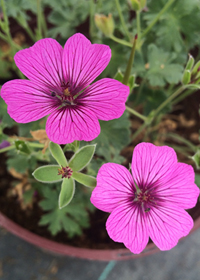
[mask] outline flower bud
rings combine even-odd
[[[136,11],[142,10],[146,5],[146,0],[130,0],[131,5],[133,10]]]
[[[182,82],[185,86],[186,85],[190,83],[191,79],[191,72],[189,70],[185,70],[183,75]]]
[[[198,61],[194,66],[192,70],[192,76],[195,76],[199,73],[200,69],[200,61]]]
[[[102,14],[96,14],[95,17],[95,23],[97,27],[104,35],[109,37],[109,36],[113,34],[114,30],[114,21],[112,15],[113,14],[108,14],[110,15],[106,16]]]
[[[192,68],[194,64],[194,60],[193,56],[189,54],[189,58],[187,64],[185,68],[185,70],[189,70],[189,72]]]

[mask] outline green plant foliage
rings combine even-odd
[[[61,147],[59,147],[61,146],[55,143],[51,142],[50,141],[49,147],[52,155],[58,163],[61,166],[66,167],[68,165],[67,160]]]
[[[93,177],[83,173],[77,172],[73,172],[72,177],[74,179],[81,184],[85,186],[92,187],[94,188],[96,185],[96,178]]]
[[[90,193],[88,194],[80,192],[77,192],[73,199],[69,205],[61,209],[58,208],[58,204],[59,190],[60,187],[55,189],[48,187],[44,187],[43,191],[44,199],[40,203],[41,209],[48,212],[42,216],[39,225],[47,225],[50,232],[54,235],[63,230],[68,234],[68,237],[72,238],[73,236],[82,234],[82,228],[86,228],[89,227],[89,217],[87,209],[91,211],[95,209],[90,202],[89,197]]]
[[[91,160],[93,156],[95,151],[96,145],[87,145],[78,150],[70,160],[69,163],[69,167],[74,171],[79,171],[81,170],[88,165]]]
[[[9,115],[7,111],[7,106],[3,99],[1,97],[0,100],[0,119],[1,121],[4,125],[4,127],[12,127],[15,123],[15,122]]]
[[[37,160],[34,155],[29,155],[29,156],[22,154],[16,153],[16,151],[9,151],[8,154],[9,157],[7,161],[7,167],[8,169],[13,168],[18,172],[21,173],[25,173],[27,170],[28,168],[32,173],[35,168],[36,168],[37,162]]]
[[[48,165],[46,166],[42,166],[36,169],[33,173],[34,178],[39,181],[41,182],[48,183],[53,183],[57,182],[62,181],[62,176],[60,175],[58,175],[58,169],[61,167],[57,165]]]
[[[75,189],[75,183],[73,179],[71,178],[63,178],[63,183],[62,181],[61,189],[58,202],[59,204],[59,208],[61,209],[66,206],[70,203],[74,195]]]
[[[160,86],[162,87],[166,85],[166,83],[176,84],[181,80],[183,72],[183,67],[180,65],[176,63],[172,63],[176,57],[176,54],[169,53],[164,51],[163,50],[156,47],[156,45],[152,44],[148,46],[148,52],[147,56],[148,56],[147,60],[149,65],[147,70],[146,77],[149,82],[152,86]]]
[[[6,0],[5,2],[7,10],[7,15],[10,17],[16,18],[29,19],[29,18],[26,12],[29,10],[36,14],[37,10],[37,1],[27,0]]]
[[[154,42],[159,46],[167,50],[173,50],[179,52],[185,50],[189,50],[189,48],[193,48],[195,44],[199,43],[200,39],[199,28],[200,30],[200,23],[199,19],[200,15],[200,0],[182,0],[180,1],[174,1],[173,5],[163,14],[158,22],[154,27],[153,31],[155,32],[156,38],[154,38]],[[153,0],[148,3],[149,12],[144,14],[144,18],[148,26],[158,13],[163,7],[167,2],[164,0]]]
[[[89,14],[89,1],[81,0],[77,0],[59,1],[59,6],[57,2],[58,1],[54,1],[50,0],[52,1],[45,1],[46,4],[52,7],[52,10],[48,17],[48,21],[54,25],[56,27],[52,27],[48,32],[48,36],[50,36],[54,38],[58,35],[62,35],[62,38],[67,38],[75,33],[75,27],[77,26],[84,21],[85,21]]]
[[[157,89],[153,89],[146,87],[144,87],[141,93],[139,103],[144,105],[144,107],[143,112],[145,116],[149,116],[148,115],[151,111],[156,109],[160,104],[166,100],[167,96],[166,92],[164,90],[160,89],[156,90]],[[161,112],[164,113],[166,113],[170,111],[171,110],[171,106],[170,104],[166,104],[168,105],[164,107]]]
[[[200,174],[195,174],[195,183],[200,189]]]
[[[126,112],[118,119],[112,120],[107,122],[105,121],[100,121],[101,128],[101,132],[99,136],[94,140],[93,139],[92,143],[97,143],[96,152],[97,155],[102,156],[108,161],[112,161],[114,160],[114,156],[117,157],[120,153],[123,148],[129,143],[130,139],[130,122],[128,118],[129,114]]]
[[[199,148],[193,157],[191,157],[195,163],[196,164],[196,168],[199,169],[200,169],[200,150]]]

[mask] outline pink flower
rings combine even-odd
[[[46,131],[49,138],[54,142],[61,144],[71,143],[75,140],[81,140],[90,141],[97,137],[100,132],[100,127],[98,119],[108,121],[121,116],[125,109],[125,104],[129,91],[129,87],[113,79],[107,78],[102,79],[90,85],[91,82],[105,69],[109,62],[111,57],[111,50],[107,45],[91,44],[89,40],[81,34],[77,33],[68,39],[63,49],[59,43],[55,40],[50,38],[42,39],[37,42],[30,48],[19,51],[14,57],[16,65],[29,80],[13,80],[4,84],[1,90],[1,96],[8,105],[8,113],[16,122],[23,123],[34,121],[49,115],[46,125]]]
[[[192,167],[186,164],[177,162],[176,154],[172,148],[165,146],[161,147],[157,147],[149,143],[141,143],[135,147],[133,155],[131,168],[132,174],[124,167],[120,165],[112,163],[104,164],[100,169],[97,176],[97,187],[92,191],[91,202],[98,208],[107,212],[111,212],[106,224],[106,228],[110,238],[117,242],[123,242],[133,253],[138,254],[144,249],[148,242],[150,237],[155,244],[162,250],[168,250],[175,246],[180,238],[187,235],[193,227],[193,221],[189,214],[184,210],[195,206],[199,193],[199,189],[194,183],[194,172]]]

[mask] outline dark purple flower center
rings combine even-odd
[[[58,169],[58,175],[62,175],[62,178],[68,178],[68,180],[71,176],[73,172],[73,171],[69,166],[63,167],[62,165],[62,167]]]
[[[140,189],[138,187],[134,194],[134,202],[138,204],[144,212],[149,212],[152,206],[155,205],[154,197],[153,197],[151,192],[150,190],[145,188],[146,189]]]
[[[72,92],[71,87],[68,81],[67,83],[63,82],[62,82],[60,87],[59,89],[55,91],[51,91],[51,96],[55,98],[55,100],[59,101],[59,102],[62,107],[64,106],[71,105],[76,105],[75,98],[74,99],[74,94]]]

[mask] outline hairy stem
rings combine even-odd
[[[147,118],[133,109],[127,106],[126,105],[126,110],[137,117],[144,121],[148,120],[147,119]]]
[[[119,0],[115,0],[116,5],[118,12],[121,23],[124,31],[128,39],[130,40],[130,36],[129,32],[125,23],[125,21],[122,14],[120,5]]]

